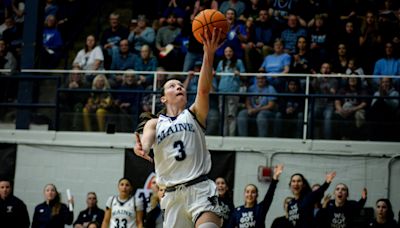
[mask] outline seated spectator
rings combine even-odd
[[[367,190],[368,189],[364,188],[361,194],[361,199],[358,201],[348,200],[349,195],[349,191],[348,186],[342,183],[338,183],[334,190],[334,199],[330,201],[330,197],[326,197],[324,198],[322,207],[317,214],[317,218],[319,227],[354,227],[353,221],[356,217],[360,216],[360,213],[366,202],[367,198]]]
[[[339,137],[343,139],[353,138],[361,133],[358,131],[362,128],[365,123],[365,119],[367,102],[365,98],[349,97],[343,98],[337,98],[335,101],[335,113],[333,117],[337,121],[336,125],[339,127],[333,129],[338,129]],[[339,90],[338,95],[347,96],[367,96],[366,90],[362,89],[361,80],[355,77],[350,77],[348,80],[348,84],[343,88]]]
[[[17,68],[17,62],[13,54],[10,52],[8,50],[6,42],[4,40],[0,40],[0,69],[9,69],[12,71],[10,72],[15,72]]]
[[[314,57],[309,51],[307,38],[303,36],[299,36],[301,37],[298,37],[296,48],[296,52],[292,54],[290,70],[290,73],[305,73],[303,74],[311,73],[315,73],[315,62],[313,58]],[[302,88],[304,88],[304,86],[305,82],[302,82]]]
[[[273,73],[277,73],[277,74],[281,73],[285,74],[289,72],[290,68],[291,58],[289,54],[285,53],[283,49],[284,45],[283,41],[280,39],[276,39],[274,43],[274,53],[265,57],[263,62],[260,68],[259,67],[259,72]],[[283,77],[268,76],[268,80],[270,85],[271,85],[279,92],[283,92],[285,87],[285,83],[286,83]]]
[[[113,103],[111,95],[105,91],[111,89],[107,79],[105,75],[99,74],[94,79],[92,85],[92,90],[99,90],[105,92],[93,92],[90,96],[86,104],[83,109],[83,126],[85,131],[92,131],[91,116],[93,114],[95,114],[97,122],[97,130],[101,132],[105,132],[106,121],[106,117],[107,113],[109,113],[113,106]]]
[[[211,9],[218,10],[218,2],[220,1],[214,0],[195,0],[193,10],[190,16],[190,20],[192,21],[198,13],[202,11],[203,10],[207,9]]]
[[[22,37],[23,29],[22,25],[16,24],[14,19],[11,17],[7,17],[9,18],[5,18],[5,29],[2,34],[2,39],[9,45],[9,49],[15,56],[19,56],[22,43]]]
[[[63,118],[63,121],[61,121],[61,128],[71,130],[78,131],[82,130],[82,117],[81,119],[83,108],[88,98],[88,93],[83,93],[67,92],[65,93],[60,93],[60,97],[61,111],[66,113],[70,113],[73,115],[69,118]],[[68,78],[62,88],[67,88],[72,90],[75,89],[86,89],[90,88],[90,84],[85,80],[85,76],[80,73],[72,72],[68,77]],[[79,70],[79,68],[73,68],[73,70]]]
[[[143,98],[142,102],[142,106],[143,112],[148,112],[152,113],[153,97],[154,95],[155,97],[155,113],[157,113],[164,108],[163,102],[162,104],[161,101],[161,94],[159,93],[155,94],[151,94],[147,93]],[[157,67],[157,72],[161,72],[156,75],[157,77],[156,89],[153,89],[153,87],[148,87],[147,90],[159,91],[162,87],[162,85],[166,82],[168,74],[162,72],[165,72],[165,69],[161,67]]]
[[[46,2],[44,10],[44,17],[46,18],[51,15],[56,16],[58,12],[59,8],[57,4],[53,1],[55,0],[46,0]]]
[[[154,46],[155,39],[156,35],[155,32],[153,28],[148,26],[148,21],[145,15],[139,15],[137,21],[137,25],[132,25],[131,28],[130,35],[129,33],[128,39],[130,46],[133,47],[132,50],[135,54],[139,54],[141,49],[143,45],[147,45],[151,47],[152,49]]]
[[[366,14],[361,26],[361,31],[359,39],[360,49],[360,55],[362,62],[364,70],[365,70],[366,74],[373,74],[373,67],[379,55],[379,49],[381,41],[381,35],[380,35],[375,13],[369,10]]]
[[[240,74],[245,72],[244,64],[241,59],[237,58],[232,47],[228,46],[224,50],[224,59],[220,60],[216,69],[217,74],[218,72],[226,73],[233,73],[233,75],[224,75],[220,76],[218,87],[218,92],[239,92],[241,84],[240,77],[239,79]],[[222,112],[222,103],[225,102],[224,109],[224,136],[234,136],[236,131],[236,117],[238,108],[239,96],[225,96],[223,101],[221,95],[219,103],[220,107],[220,111]]]
[[[398,97],[400,93],[393,88],[393,87],[391,78],[386,77],[380,79],[380,83],[379,88],[374,94],[375,98],[372,100],[371,105],[369,112],[367,116],[369,121],[371,125],[371,135],[372,139],[377,140],[388,140],[398,133],[394,133],[398,130],[393,128],[392,124],[396,119],[396,112],[399,106],[399,99],[393,99],[381,98],[386,96],[393,97]]]
[[[228,9],[225,14],[229,27],[229,31],[228,31],[226,39],[221,46],[217,49],[216,54],[217,59],[222,59],[224,55],[224,51],[227,46],[228,46],[232,47],[235,53],[235,56],[240,59],[243,59],[244,53],[242,47],[242,43],[243,43],[247,42],[248,34],[244,25],[238,23],[237,20],[237,14],[235,10],[233,9]]]
[[[330,34],[327,27],[325,23],[325,18],[320,15],[316,15],[314,18],[314,23],[311,23],[309,26],[310,48],[310,50],[313,54],[313,56],[321,61],[327,60],[328,59],[328,55],[329,49],[331,45],[331,39]]]
[[[278,31],[282,31],[283,29],[286,25],[288,20],[289,14],[293,13],[296,7],[296,1],[294,0],[273,0],[272,3],[271,7],[269,10],[269,16],[270,14],[271,18],[274,18],[277,23],[278,29]]]
[[[224,0],[219,7],[219,11],[223,13],[225,15],[228,10],[229,9],[234,9],[238,18],[245,12],[246,6],[242,1],[238,0]]]
[[[119,43],[119,49],[113,49],[110,70],[117,70],[122,71],[130,69],[134,69],[134,60],[135,56],[129,51],[129,43],[127,39],[122,39]],[[122,75],[120,74],[115,74],[117,75],[112,75],[109,77],[109,81],[112,88],[116,88],[120,86],[122,82]]]
[[[240,20],[241,19],[242,20],[246,19],[246,20],[251,18],[254,21],[258,20],[260,13],[261,10],[265,10],[267,14],[269,19],[270,19],[270,17],[268,13],[267,3],[263,1],[257,0],[251,0],[245,2],[246,6],[245,5],[245,10],[241,16]]]
[[[303,1],[299,4],[296,4],[296,8],[295,10],[298,16],[305,22],[307,27],[310,27],[314,22],[315,24],[315,17],[316,15],[320,15],[321,17],[328,18],[329,12],[330,11],[329,6],[330,3],[323,0],[305,0],[307,1]]]
[[[78,52],[73,62],[73,67],[77,69],[84,70],[92,70],[90,71],[100,70],[104,68],[103,64],[104,62],[104,58],[103,53],[101,49],[96,43],[96,39],[94,35],[88,35],[86,39],[85,47]],[[89,73],[86,74],[86,80],[91,83],[93,79],[95,74]]]
[[[17,197],[13,195],[13,190],[12,185],[12,181],[4,178],[0,178],[0,215],[1,221],[0,223],[2,227],[12,227],[29,228],[30,224],[28,211],[26,206],[24,202]]]
[[[394,43],[388,42],[385,45],[385,53],[384,57],[378,60],[375,64],[374,72],[373,74],[375,75],[400,76],[400,59],[399,59],[395,56],[393,44]],[[393,83],[396,88],[400,88],[400,77],[397,77],[393,79]],[[379,83],[379,78],[374,78],[373,81],[374,88],[376,88]]]
[[[181,27],[184,23],[184,19],[185,19],[187,15],[185,1],[175,0],[169,0],[169,2],[167,6],[164,11],[163,10],[162,16],[159,20],[161,25],[163,25],[166,20],[168,20],[168,17],[172,14],[174,14],[176,18],[176,21]]]
[[[174,47],[173,43],[178,36],[181,32],[181,28],[177,24],[177,19],[175,14],[171,13],[167,19],[167,25],[160,28],[157,33],[156,40],[156,47],[160,54],[160,65],[164,68],[169,71],[179,70],[180,64],[177,63],[177,47]]]
[[[142,98],[142,94],[138,93],[118,93],[115,100],[115,104],[119,109],[119,128],[122,132],[126,132],[131,131],[136,128],[139,116],[141,112],[140,105]],[[123,80],[122,85],[117,89],[119,90],[128,91],[126,90],[133,91],[139,91],[145,89],[140,85],[138,83],[137,76],[133,74],[132,70],[127,70],[123,76]]]
[[[346,75],[350,75],[355,74],[361,76],[365,75],[364,72],[363,68],[359,65],[359,60],[353,57],[348,60],[347,68],[345,72]],[[369,81],[365,78],[364,77],[360,77],[362,85],[362,88],[366,89],[369,92],[371,90],[371,86]],[[340,80],[340,87],[344,87],[347,83],[348,78],[346,77],[341,77]]]
[[[256,72],[258,67],[261,63],[263,58],[272,52],[272,45],[275,38],[273,21],[269,17],[267,9],[261,9],[259,13],[258,20],[254,22],[254,27],[251,31],[249,38],[248,43],[245,44],[245,58],[246,68],[248,72]]]
[[[283,125],[277,129],[285,129],[284,133],[285,133],[284,137],[293,137],[300,138],[302,137],[304,117],[304,97],[281,97],[279,100],[279,113],[280,118],[278,118],[278,124]],[[300,81],[292,76],[287,79],[288,84],[285,93],[293,95],[299,95],[304,94],[300,88]],[[279,132],[278,136],[283,133]],[[289,134],[293,132],[296,134]],[[294,128],[289,126],[295,126]]]
[[[291,13],[288,17],[287,24],[288,28],[282,31],[281,36],[282,42],[283,40],[284,48],[285,52],[290,53],[294,53],[295,51],[296,46],[296,42],[299,36],[303,36],[307,37],[307,31],[303,28],[298,25],[299,23],[297,16]]]
[[[102,35],[100,43],[102,47],[102,49],[106,50],[106,54],[111,57],[113,50],[114,49],[118,49],[121,40],[126,39],[127,39],[129,34],[129,30],[127,28],[120,24],[119,18],[119,14],[115,13],[111,13],[109,17],[109,19],[110,27],[105,30]],[[107,68],[108,64],[106,64],[106,69]]]
[[[271,228],[288,228],[292,227],[292,226],[288,219],[289,215],[288,214],[288,205],[291,200],[292,202],[293,197],[286,197],[284,200],[284,204],[283,206],[285,214],[286,215],[284,215],[280,217],[275,218],[271,226]]]
[[[253,93],[270,94],[265,96],[247,96],[245,105],[246,109],[244,109],[239,112],[237,120],[238,124],[238,136],[248,136],[248,122],[250,119],[250,117],[255,117],[258,133],[258,137],[264,137],[268,136],[271,125],[278,116],[276,110],[277,112],[277,98],[272,96],[271,94],[277,94],[274,87],[269,84],[265,76],[257,76],[256,78],[257,82],[253,85],[249,87],[248,92]],[[274,126],[274,137],[279,131],[279,126]]]
[[[343,44],[339,44],[337,47],[337,51],[332,60],[332,67],[333,67],[332,71],[335,73],[341,74],[345,74],[347,68],[349,57],[347,53],[347,47]]]
[[[393,210],[392,205],[389,199],[385,199],[383,198],[377,200],[375,210],[375,218],[370,221],[368,225],[368,227],[375,228],[385,227],[386,228],[398,228],[397,222],[394,219],[394,214]]]
[[[57,26],[57,21],[55,16],[53,15],[49,15],[46,19],[45,23],[45,27],[43,31],[43,38],[42,61],[42,67],[45,68],[53,68],[57,67],[58,64],[60,59],[61,59],[63,43],[60,32],[58,31]]]
[[[194,66],[193,70],[189,71],[186,79],[183,84],[185,88],[188,93],[187,97],[188,101],[186,106],[189,107],[194,103],[195,96],[197,92],[198,81],[199,79],[199,75],[195,75],[195,73],[199,73],[201,69],[202,61],[197,61]],[[218,100],[218,96],[210,94],[209,112],[207,117],[206,132],[207,135],[217,135],[219,131],[219,121]],[[211,92],[215,92],[217,89],[217,80],[214,76],[212,85]]]
[[[332,77],[323,77],[323,75],[327,75],[331,74],[331,64],[326,62],[321,65],[319,73],[320,73],[322,77],[314,77],[311,82],[311,86],[310,88],[313,93],[323,95],[336,95],[338,88],[338,83],[339,83],[337,79]],[[325,98],[319,98],[314,101],[315,102],[314,106],[314,110],[310,110],[314,112],[314,116],[310,115],[312,119],[322,119],[322,125],[323,135],[322,133],[324,139],[331,139],[331,132],[332,134],[331,127],[332,129],[331,123],[334,107],[332,100]]]
[[[334,38],[338,40],[337,44],[344,44],[347,48],[347,52],[349,56],[358,56],[359,54],[360,49],[359,38],[359,28],[355,26],[354,22],[350,21],[347,21],[343,27],[344,27],[342,32],[339,32],[339,36],[338,36]]]
[[[95,192],[90,192],[86,194],[88,195],[86,200],[87,208],[79,213],[78,217],[74,223],[74,228],[89,228],[89,224],[92,222],[96,222],[99,224],[103,221],[104,215],[104,210],[98,208],[97,202],[97,196]]]
[[[57,190],[55,184],[47,184],[44,189],[44,195],[45,201],[35,207],[33,217],[31,228],[54,227],[63,227],[66,225],[71,225],[73,221],[73,211],[69,211],[68,206],[61,202],[60,194]],[[73,204],[73,198],[68,202]]]
[[[158,62],[156,57],[152,55],[152,52],[149,45],[145,44],[141,47],[141,48],[139,56],[135,56],[134,61],[134,69],[137,71],[156,71],[158,66]],[[147,88],[149,86],[153,85],[153,82],[154,78],[153,74],[147,75],[140,74],[138,80],[138,84],[140,84],[143,88]]]

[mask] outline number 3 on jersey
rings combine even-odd
[[[176,160],[178,161],[182,161],[186,158],[186,154],[183,142],[180,139],[179,141],[175,141],[173,145],[174,149],[177,149],[178,154],[175,157]]]

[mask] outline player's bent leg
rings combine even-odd
[[[201,215],[197,220],[195,226],[197,228],[219,228],[221,225],[221,218],[218,216],[213,212],[205,212],[201,214]]]

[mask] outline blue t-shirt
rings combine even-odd
[[[271,101],[276,101],[277,99],[276,97],[270,96],[251,96],[249,97],[252,108],[256,108],[261,107],[268,104]],[[250,86],[248,90],[249,93],[256,93],[273,94],[277,94],[277,93],[273,86],[269,85],[263,88],[259,88],[258,86],[254,84],[255,85]]]
[[[221,92],[239,92],[240,86],[240,80],[239,76],[229,75],[222,75],[220,81],[219,80],[218,91]],[[244,73],[245,71],[244,65],[241,59],[237,59],[236,63],[235,68],[231,68],[230,65],[230,60],[227,60],[226,64],[227,65],[223,66],[223,61],[221,60],[218,65],[216,71],[217,72],[230,73],[234,73],[235,70],[237,70],[241,73]]]
[[[287,53],[283,53],[279,55],[277,55],[275,54],[266,56],[261,66],[263,68],[264,68],[267,73],[279,73],[283,72],[285,66],[290,66],[291,58]]]

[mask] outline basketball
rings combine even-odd
[[[219,30],[218,32],[219,27],[221,29],[221,33],[220,42],[224,41],[226,37],[229,28],[228,23],[225,17],[225,15],[220,12],[216,10],[211,9],[208,9],[201,11],[194,19],[192,23],[192,31],[194,35],[194,36],[198,42],[203,43],[201,37],[201,35],[203,35],[206,29],[208,32],[208,36],[211,40],[213,29],[216,28],[218,29],[216,31],[218,35]]]

